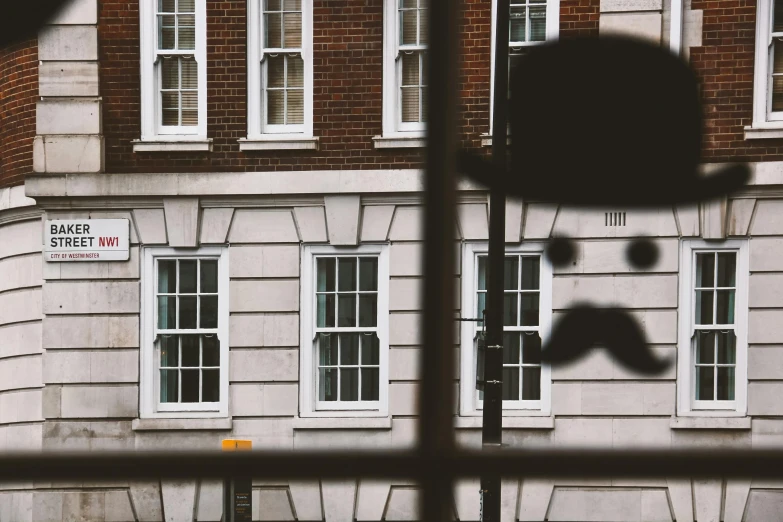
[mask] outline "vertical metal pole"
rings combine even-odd
[[[505,233],[505,193],[496,181],[490,191],[490,209],[487,302],[487,346],[485,358],[485,381],[482,444],[484,451],[498,450],[502,443],[502,364],[504,285]],[[509,0],[497,0],[495,43],[493,127],[492,132],[492,160],[500,172],[507,169],[507,135],[508,75]],[[500,522],[500,475],[481,477],[482,500],[482,522]]]
[[[450,455],[454,447],[453,419],[454,409],[454,273],[455,229],[456,213],[455,204],[456,130],[457,58],[459,50],[457,34],[457,22],[460,2],[452,0],[430,0],[428,79],[430,92],[427,116],[427,130],[428,134],[424,201],[425,205],[424,306],[421,392],[419,426],[419,440],[421,453],[422,507],[420,519],[429,522],[448,522],[453,519],[452,480],[448,470],[439,469],[433,459]]]

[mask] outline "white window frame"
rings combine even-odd
[[[495,60],[495,53],[497,4],[497,0],[492,0],[491,11],[492,15],[491,30],[491,49],[490,72],[490,81],[489,128],[488,135],[492,133],[494,98]],[[546,42],[559,39],[559,24],[560,0],[547,0],[546,23]],[[522,42],[512,47],[524,47],[540,45],[545,42]],[[510,80],[510,70],[509,72],[509,82]]]
[[[398,60],[398,43],[400,26],[398,10],[399,0],[384,0],[384,26],[383,49],[383,102],[382,129],[384,138],[406,137],[415,138],[423,138],[426,134],[426,122],[401,122],[401,96],[399,83],[401,79],[401,60]],[[424,46],[425,50],[429,48],[428,44]]]
[[[476,322],[464,321],[461,323],[460,348],[460,416],[481,416],[483,412],[475,385],[476,377],[477,352],[475,344],[476,338]],[[540,254],[539,330],[543,346],[550,334],[552,325],[552,295],[553,273],[552,266],[544,254],[546,242],[526,242],[518,245],[506,245],[505,254]],[[488,242],[467,242],[463,244],[462,269],[462,300],[461,317],[472,318],[476,317],[478,275],[477,266],[477,256],[488,254]],[[503,401],[503,416],[549,416],[551,412],[551,366],[541,362],[541,398],[537,401]]]
[[[264,73],[264,50],[263,0],[248,0],[248,46],[247,50],[248,94],[248,140],[259,140],[288,139],[298,137],[310,139],[313,135],[313,17],[312,0],[302,0],[302,46],[300,50],[304,63],[304,124],[280,125],[265,125],[264,97],[262,77]]]
[[[229,292],[228,247],[202,247],[198,249],[184,249],[165,247],[144,247],[141,279],[142,289],[140,351],[140,414],[141,418],[228,418],[229,370]],[[159,373],[157,369],[159,363],[158,350],[155,335],[157,317],[156,294],[157,278],[156,261],[161,258],[194,259],[212,258],[218,260],[218,322],[217,333],[220,344],[220,401],[216,403],[170,403],[163,405],[159,402]]]
[[[163,126],[161,122],[162,117],[160,103],[160,64],[157,60],[157,42],[158,38],[157,21],[157,0],[139,0],[140,24],[140,53],[141,105],[141,141],[146,142],[207,140],[207,93],[206,26],[206,0],[195,0],[195,49],[191,51],[168,50],[159,54],[182,55],[193,54],[198,65],[197,79],[198,83],[198,124],[194,126]]]
[[[747,372],[748,350],[747,332],[748,322],[748,299],[749,277],[748,244],[747,240],[728,240],[719,242],[697,239],[681,240],[680,251],[680,268],[678,325],[677,416],[726,417],[745,416],[747,411]],[[734,328],[736,339],[735,401],[695,401],[695,385],[694,346],[692,339],[695,326],[695,308],[694,304],[695,258],[697,252],[733,251],[737,253]]]
[[[336,247],[325,245],[307,245],[302,247],[302,267],[300,304],[300,417],[388,417],[389,387],[389,277],[388,244],[366,244],[355,247]],[[316,336],[316,278],[315,259],[319,256],[358,256],[370,254],[378,256],[377,333],[379,341],[379,399],[377,403],[341,401],[323,408],[316,397],[317,389],[315,385],[317,379]]]
[[[773,36],[772,30],[774,19],[773,11],[774,7],[774,0],[758,0],[756,23],[756,42],[754,76],[753,111],[752,126],[745,130],[783,129],[783,111],[771,112],[772,80],[770,69],[772,52],[771,48]],[[760,137],[781,137],[776,134],[765,136],[761,134],[745,136],[749,138]],[[783,33],[776,33],[782,38]]]

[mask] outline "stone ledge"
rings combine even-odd
[[[392,420],[390,416],[385,417],[295,417],[293,420],[293,429],[298,430],[357,429],[366,429],[389,430],[392,426]]]
[[[375,149],[400,148],[425,148],[427,143],[426,136],[417,133],[416,135],[408,136],[403,135],[385,136],[376,136],[372,138]]]
[[[153,419],[134,419],[131,426],[133,431],[168,431],[191,430],[231,430],[233,422],[231,418],[192,418],[186,419],[164,418],[157,418]]]
[[[778,127],[744,127],[744,140],[765,139],[778,139],[783,138],[783,125]]]
[[[276,135],[267,137],[259,138],[238,139],[239,147],[239,151],[255,151],[278,150],[318,150],[319,146],[319,139],[316,137],[290,136],[284,136]]]
[[[751,417],[695,417],[671,416],[670,429],[701,429],[724,430],[751,430]]]
[[[546,430],[554,429],[554,416],[504,416],[502,419],[502,429],[544,429]],[[455,418],[454,425],[456,429],[482,429],[483,418],[479,416],[473,417],[467,417],[461,416]]]
[[[133,146],[133,152],[212,152],[212,139],[199,139],[195,138],[190,140],[167,140],[163,139],[153,140],[134,140],[131,142]]]

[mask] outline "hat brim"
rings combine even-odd
[[[520,176],[498,167],[489,160],[467,151],[461,150],[458,154],[457,170],[476,182],[491,188],[500,187],[509,196],[562,203],[577,206],[592,206],[617,205],[643,207],[653,207],[709,201],[732,194],[746,184],[750,177],[750,168],[744,164],[727,164],[708,176],[701,176],[694,173],[686,179],[677,180],[676,187],[664,182],[640,184],[636,186],[629,184],[632,190],[608,189],[597,186],[595,191],[585,191],[583,187],[577,189],[560,180],[556,183],[541,180],[537,183],[526,177]],[[583,176],[591,174],[577,171],[574,176]]]

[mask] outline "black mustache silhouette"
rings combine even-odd
[[[647,345],[643,330],[627,312],[612,308],[599,308],[586,303],[579,303],[555,324],[549,340],[543,348],[541,356],[543,361],[556,365],[573,362],[583,357],[592,346],[599,344],[604,345],[615,359],[625,367],[645,375],[659,374],[666,370],[673,362],[671,358],[659,359],[654,356]]]

